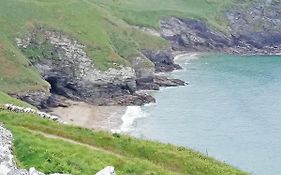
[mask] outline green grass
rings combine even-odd
[[[15,45],[15,37],[23,37],[37,26],[42,26],[45,28],[64,32],[87,46],[86,50],[88,54],[93,60],[94,65],[101,70],[106,70],[116,64],[130,65],[131,58],[139,54],[140,47],[133,34],[138,35],[142,35],[142,39],[148,41],[156,42],[155,47],[160,47],[167,42],[159,38],[152,38],[143,32],[134,30],[121,19],[115,16],[105,9],[100,7],[96,4],[86,0],[63,0],[59,1],[51,0],[47,1],[37,0],[25,0],[21,1],[15,0],[6,1],[0,0],[0,30],[1,34],[0,39],[0,90],[7,92],[11,92],[38,89],[43,90],[48,88],[48,83],[42,80],[40,76],[36,70],[30,66],[30,61],[26,57],[34,58],[43,57],[48,58],[49,46],[27,50],[24,55]],[[117,47],[121,43],[122,47]]]
[[[11,130],[15,138],[15,154],[19,165],[25,168],[33,166],[47,173],[54,172],[60,172],[76,174],[92,174],[103,167],[111,164],[117,168],[117,174],[170,174],[199,175],[216,175],[220,174],[229,175],[240,175],[246,174],[232,167],[186,148],[177,147],[167,144],[162,144],[157,142],[141,140],[127,136],[98,131],[94,131],[87,129],[72,126],[62,125],[51,121],[45,120],[28,115],[18,114],[2,111],[0,114],[0,121],[4,123]],[[92,150],[88,147],[54,139],[48,139],[39,133],[45,133],[65,138],[101,149],[106,151]]]
[[[42,79],[37,71],[31,66],[30,61],[27,57],[34,58],[42,57],[49,58],[50,46],[44,44],[42,48],[32,48],[23,53],[15,46],[15,38],[25,36],[37,26],[43,26],[44,28],[63,32],[76,39],[87,46],[86,51],[93,61],[94,65],[101,70],[105,70],[117,64],[126,65],[130,66],[133,58],[137,56],[143,56],[139,53],[140,49],[147,48],[154,50],[158,50],[167,46],[167,41],[160,38],[151,36],[145,33],[131,27],[130,25],[148,26],[157,29],[159,28],[159,20],[164,17],[171,16],[177,16],[185,18],[192,18],[201,19],[209,23],[213,26],[223,31],[228,32],[227,23],[223,15],[223,11],[227,8],[231,7],[235,4],[241,6],[248,4],[252,0],[149,0],[45,0],[0,0],[0,90],[7,92],[16,92],[30,90],[48,90],[49,84]],[[148,62],[143,65],[152,66]]]
[[[125,20],[129,23],[135,25],[141,25],[151,27],[158,29],[159,27],[159,19],[169,16],[177,16],[185,18],[190,18],[201,19],[206,21],[215,27],[223,31],[227,31],[227,23],[223,16],[223,13],[225,9],[233,5],[234,0],[164,0],[166,1],[160,0],[95,0],[105,8],[109,8],[118,16]]]
[[[1,106],[1,105],[8,104],[14,104],[20,106],[26,107],[30,107],[35,108],[29,104],[22,101],[18,100],[14,98],[13,98],[7,94],[3,92],[0,91],[0,108]]]
[[[49,139],[39,134],[35,134],[23,128],[11,127],[12,131],[15,136],[15,152],[17,156],[19,165],[26,168],[37,165],[35,167],[46,173],[53,173],[55,172],[76,174],[91,175],[102,169],[106,166],[111,165],[115,166],[118,174],[152,174],[150,173],[159,174],[170,174],[169,172],[164,170],[160,167],[154,165],[149,162],[144,160],[124,157],[118,157],[111,154],[105,153],[99,151],[93,150],[84,146],[71,144],[67,142],[53,139]],[[21,153],[25,152],[25,154]]]

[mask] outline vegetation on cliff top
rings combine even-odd
[[[172,146],[172,145],[155,142],[136,139],[128,136],[98,131],[94,131],[87,129],[71,126],[63,125],[27,114],[18,114],[4,111],[0,112],[0,121],[4,123],[7,128],[11,130],[14,136],[14,149],[18,165],[24,168],[34,167],[46,173],[56,172],[76,174],[92,174],[105,166],[110,165],[116,166],[117,174],[176,174],[189,175],[202,174],[215,175],[219,174],[230,175],[242,175],[247,174],[232,167],[186,148]]]
[[[59,1],[51,0],[8,0],[10,1],[0,1],[0,90],[7,92],[14,92],[38,89],[44,90],[49,88],[48,83],[42,80],[38,72],[31,66],[30,62],[24,54],[17,48],[15,38],[25,36],[29,33],[37,26],[43,26],[50,29],[64,32],[75,38],[87,46],[87,52],[92,59],[96,67],[104,70],[116,64],[126,64],[131,62],[133,57],[142,56],[139,51],[143,48],[158,50],[167,46],[167,41],[158,37],[152,36],[133,27],[130,25],[146,26],[158,29],[160,19],[169,16],[178,16],[186,18],[196,18],[204,20],[216,27],[222,30],[227,30],[227,24],[222,14],[224,8],[232,5],[234,1],[248,2],[251,0],[151,0],[86,0],[63,0]]]

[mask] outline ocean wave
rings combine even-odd
[[[143,112],[140,106],[128,106],[125,113],[121,118],[123,123],[122,124],[120,128],[120,129],[112,131],[112,132],[117,133],[125,133],[131,131],[133,129],[133,125],[136,119],[141,118],[147,117],[146,116],[145,112]]]
[[[185,54],[180,54],[174,57],[174,60],[175,62],[183,60],[183,61],[192,59],[196,59],[200,57],[200,54],[198,53],[183,53]]]

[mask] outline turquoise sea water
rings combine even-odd
[[[153,94],[157,100],[157,104],[142,107],[142,112],[144,117],[136,119],[131,130],[131,134],[139,137],[157,140],[186,146],[219,159],[251,173],[261,175],[281,175],[281,57],[255,56],[248,57],[236,56],[214,56],[203,56],[197,59],[187,60],[180,60],[184,70],[175,72],[171,74],[172,77],[182,79],[189,82],[189,86],[176,88],[167,88]]]

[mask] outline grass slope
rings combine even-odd
[[[223,31],[228,31],[227,23],[223,17],[223,10],[237,4],[249,4],[252,0],[151,0],[48,0],[0,0],[0,90],[7,92],[16,92],[36,89],[45,90],[49,88],[49,84],[42,79],[36,70],[31,66],[30,62],[22,52],[16,46],[14,38],[24,36],[36,26],[41,26],[51,29],[64,32],[83,43],[87,46],[87,53],[92,59],[96,67],[102,70],[105,70],[117,64],[129,65],[133,58],[140,55],[139,50],[143,48],[148,48],[157,50],[167,46],[167,42],[160,38],[151,36],[132,27],[128,24],[152,27],[158,29],[160,19],[167,16],[177,16],[187,18],[203,19],[214,26]],[[152,66],[149,61],[145,61],[144,66]]]
[[[28,107],[35,108],[29,104],[22,101],[18,100],[14,98],[13,98],[5,93],[0,91],[0,108],[1,106],[1,105],[8,104],[14,104],[20,106]]]
[[[15,154],[19,165],[24,168],[33,166],[46,173],[57,172],[89,175],[108,165],[114,165],[117,169],[117,174],[171,174],[194,175],[217,175],[221,174],[226,175],[242,175],[247,174],[232,167],[186,148],[172,146],[172,145],[149,141],[140,140],[123,135],[113,134],[76,127],[64,125],[34,117],[34,116],[13,113],[2,111],[0,114],[0,121],[4,123],[11,130],[14,135]],[[51,138],[47,138],[43,134],[47,134],[70,140],[73,142]]]
[[[7,92],[22,91],[30,89],[44,89],[48,88],[48,84],[42,80],[38,73],[31,67],[28,59],[15,47],[15,38],[23,36],[32,30],[36,26],[40,26],[64,32],[77,39],[81,42],[87,45],[87,52],[92,59],[97,68],[104,70],[115,65],[114,63],[128,65],[132,57],[139,55],[138,50],[143,47],[142,43],[139,44],[136,40],[141,35],[142,39],[154,44],[148,46],[158,49],[166,45],[164,40],[156,37],[152,37],[127,25],[124,21],[116,17],[96,4],[86,0],[60,0],[62,1],[50,0],[46,1],[42,0],[11,0],[7,1],[1,0],[0,5],[0,90]]]

